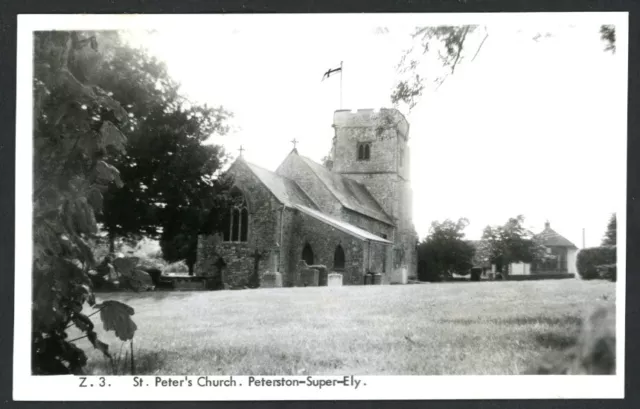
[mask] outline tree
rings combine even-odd
[[[200,106],[189,102],[180,93],[179,85],[171,79],[165,65],[144,51],[127,45],[117,36],[112,36],[113,50],[94,75],[96,82],[109,87],[122,104],[128,107],[132,123],[129,130],[129,144],[127,153],[115,156],[112,162],[121,169],[121,176],[126,186],[122,189],[110,189],[105,197],[105,211],[100,220],[109,234],[112,252],[116,237],[135,240],[144,237],[160,239],[165,258],[170,261],[186,259],[191,271],[195,260],[195,245],[202,212],[211,211],[203,205],[215,191],[215,176],[228,159],[221,146],[205,143],[214,134],[222,135],[229,131],[225,121],[232,115],[221,107]]]
[[[80,374],[87,361],[85,352],[68,339],[67,329],[75,325],[94,346],[109,357],[108,346],[98,339],[91,319],[81,312],[85,303],[100,310],[100,318],[123,340],[132,339],[136,325],[130,320],[133,308],[115,301],[107,301],[99,305],[95,301],[89,276],[96,263],[87,242],[97,231],[96,214],[101,211],[104,193],[110,184],[122,186],[119,171],[106,160],[108,152],[124,152],[126,139],[121,130],[128,126],[128,115],[112,94],[86,81],[102,57],[98,50],[100,34],[95,33],[69,32],[59,31],[34,33],[33,141],[34,145],[33,226],[33,243],[32,370],[34,374]]]
[[[403,55],[397,67],[398,71],[402,78],[397,82],[391,94],[392,104],[405,103],[412,109],[417,105],[426,87],[426,73],[420,76],[420,67],[423,56],[431,54],[435,55],[445,70],[433,76],[432,81],[436,86],[436,90],[449,76],[454,74],[456,67],[464,60],[468,58],[475,60],[489,36],[489,30],[487,26],[469,25],[453,26],[417,27],[411,36],[414,43]],[[616,47],[615,25],[600,25],[601,40],[606,43],[605,50],[615,53]],[[537,42],[542,37],[552,37],[553,33],[548,32],[544,33],[537,32],[531,39]]]
[[[604,246],[615,246],[617,243],[617,228],[616,213],[613,213],[610,218],[607,227],[604,238],[603,237],[602,244]]]
[[[546,253],[546,249],[534,235],[523,227],[524,220],[524,216],[520,215],[514,218],[510,218],[503,226],[488,226],[484,229],[482,239],[484,245],[479,248],[482,253],[482,258],[496,265],[496,270],[501,273],[506,274],[509,272],[505,269],[509,264],[519,262],[530,263],[544,259]]]
[[[425,240],[418,245],[418,263],[420,267],[422,279],[425,281],[438,281],[443,277],[447,278],[454,274],[464,275],[468,274],[472,265],[472,261],[475,250],[473,246],[464,240],[464,230],[468,225],[468,219],[461,218],[456,223],[448,219],[442,222],[434,221],[431,226],[429,234]]]

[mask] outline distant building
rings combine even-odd
[[[534,235],[546,248],[547,252],[547,257],[543,262],[533,263],[510,263],[508,266],[509,275],[552,274],[566,273],[569,274],[577,274],[576,261],[578,249],[573,243],[552,229],[549,222],[545,222],[545,228],[541,233]],[[481,260],[479,256],[483,243],[483,240],[473,240],[468,242],[476,248],[476,255],[474,256],[472,272],[485,275],[490,272],[497,275],[496,265],[491,263],[486,260]]]
[[[536,236],[547,249],[548,257],[544,262],[531,264],[531,273],[564,273],[577,274],[576,261],[578,248],[570,241],[552,229],[549,222],[546,222],[544,230]]]
[[[227,171],[234,179],[233,193],[241,204],[229,214],[228,229],[215,236],[199,236],[196,275],[218,275],[222,283],[231,287],[245,286],[252,274],[260,276],[267,272],[280,272],[284,286],[295,286],[307,265],[323,265],[342,274],[344,284],[363,284],[367,272],[379,273],[383,283],[401,283],[416,276],[416,248],[417,238],[412,219],[412,197],[409,178],[408,122],[399,111],[393,109],[341,111],[335,111],[333,124],[334,134],[331,154],[326,167],[300,154],[295,146],[274,173],[250,163],[239,157]]]

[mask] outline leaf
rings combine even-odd
[[[109,121],[104,121],[100,129],[101,141],[100,148],[105,148],[110,145],[120,152],[125,152],[125,146],[127,139],[115,125]]]
[[[100,304],[96,304],[94,308],[100,309],[100,317],[106,331],[113,330],[118,338],[124,341],[132,339],[137,329],[136,325],[131,319],[131,317],[134,313],[134,309],[126,304],[113,300],[109,300]]]
[[[90,331],[94,329],[94,325],[90,318],[85,315],[80,313],[75,313],[72,319],[77,328],[84,332]]]
[[[110,165],[103,161],[98,161],[96,164],[96,175],[98,184],[107,184],[111,182],[114,182],[118,188],[121,188],[123,185],[120,175],[120,173],[115,167]]]

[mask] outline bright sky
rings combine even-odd
[[[465,60],[439,89],[429,88],[419,105],[407,117],[411,125],[410,137],[415,226],[421,238],[427,234],[431,221],[467,217],[471,223],[467,230],[468,238],[479,238],[486,224],[503,224],[509,217],[524,214],[527,226],[537,233],[548,218],[553,228],[581,248],[583,227],[586,231],[586,246],[599,245],[611,212],[618,211],[626,182],[626,67],[626,49],[619,49],[617,54],[605,53],[598,33],[599,23],[569,20],[551,25],[536,23],[488,23],[488,37],[475,61]],[[222,105],[235,114],[232,133],[212,140],[223,145],[235,156],[240,145],[244,145],[246,159],[273,171],[293,147],[290,141],[296,137],[300,153],[318,161],[329,151],[333,132],[331,127],[333,111],[340,108],[339,75],[321,83],[323,72],[344,62],[343,87],[343,109],[391,107],[389,94],[399,75],[395,69],[403,50],[413,45],[409,33],[416,24],[400,23],[396,17],[383,35],[366,19],[333,18],[328,16],[271,20],[267,17],[228,20],[211,17],[211,24],[166,26],[151,34],[138,32],[132,38],[167,63],[172,76],[181,83],[185,94],[195,102]],[[437,65],[427,65],[427,70],[442,73]],[[531,39],[539,30],[544,35],[537,41]]]

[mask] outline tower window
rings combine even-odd
[[[370,158],[370,154],[371,146],[370,148],[371,143],[369,142],[361,142],[363,143],[358,143],[357,149],[358,153],[358,160],[369,160]]]

